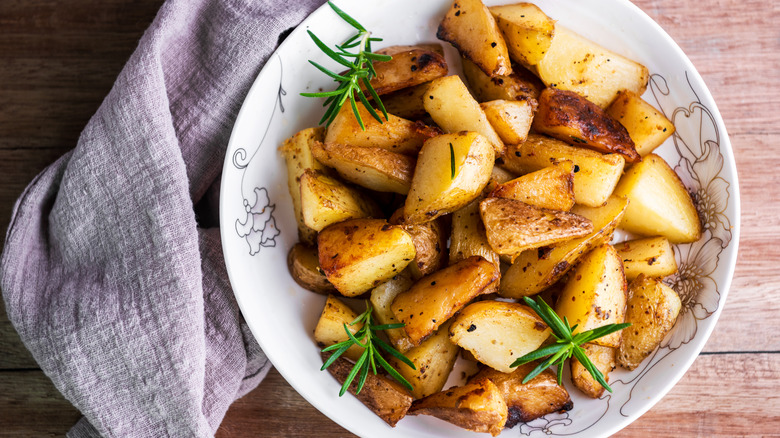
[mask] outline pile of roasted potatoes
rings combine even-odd
[[[288,253],[290,273],[301,287],[328,296],[313,337],[321,348],[348,339],[343,327],[358,316],[341,298],[369,298],[380,324],[405,323],[404,327],[383,332],[390,343],[417,365],[415,371],[392,357],[386,358],[413,386],[411,393],[386,376],[370,374],[359,399],[392,426],[405,415],[432,415],[470,430],[497,435],[501,430],[573,406],[569,395],[550,369],[523,385],[521,380],[536,364],[510,368],[512,362],[549,341],[550,330],[520,298],[539,294],[579,331],[613,323],[631,322],[633,326],[583,346],[605,377],[618,365],[633,370],[656,348],[673,325],[682,305],[676,292],[660,281],[677,270],[672,244],[693,242],[701,237],[700,219],[690,195],[672,168],[652,151],[674,133],[674,125],[641,97],[650,77],[646,67],[600,46],[559,25],[532,3],[487,7],[478,0],[455,0],[440,24],[437,36],[460,51],[464,80],[449,71],[441,45],[395,46],[379,51],[393,56],[392,60],[374,63],[378,74],[372,81],[390,115],[380,123],[360,105],[365,130],[361,129],[350,106],[346,104],[330,126],[306,129],[287,139],[280,149],[285,159],[300,240]],[[480,363],[480,371],[463,386],[442,390],[458,356]],[[570,361],[573,386],[592,398],[601,397],[603,389],[575,359]],[[355,346],[328,369],[342,383],[360,351]],[[618,227],[642,238],[610,245]]]

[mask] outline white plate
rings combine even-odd
[[[287,251],[297,240],[297,230],[286,182],[286,168],[277,148],[284,140],[303,128],[314,126],[323,112],[317,100],[301,97],[300,92],[333,88],[333,83],[306,62],[311,59],[330,67],[333,63],[315,47],[305,32],[308,28],[329,44],[344,41],[353,31],[324,5],[292,32],[265,66],[248,94],[233,129],[223,169],[220,210],[223,248],[230,278],[237,300],[253,333],[277,369],[298,392],[323,413],[356,435],[378,437],[471,437],[475,435],[429,416],[403,418],[393,430],[352,396],[338,397],[339,385],[328,373],[319,371],[322,362],[312,334],[325,298],[300,288],[289,275],[286,264]],[[536,2],[552,18],[608,48],[646,65],[653,76],[644,97],[673,121],[678,131],[658,151],[675,169],[693,193],[704,221],[704,237],[697,243],[676,247],[680,272],[669,281],[682,297],[683,307],[678,322],[661,347],[635,371],[616,370],[609,378],[614,391],[597,400],[587,399],[570,387],[575,409],[563,414],[553,414],[503,432],[502,436],[528,435],[533,436],[605,436],[619,431],[654,405],[684,374],[703,347],[722,310],[735,267],[739,229],[739,195],[733,153],[719,112],[703,81],[683,52],[658,25],[627,0],[544,1]],[[390,45],[436,42],[435,29],[451,2],[410,0],[338,0],[338,5]],[[459,61],[453,49],[444,43],[451,71],[459,71]]]

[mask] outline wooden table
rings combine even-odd
[[[737,271],[724,312],[703,353],[673,390],[651,410],[618,436],[780,436],[780,241],[780,170],[780,3],[776,1],[738,0],[635,0],[636,4],[664,27],[690,57],[709,86],[725,120],[736,155],[742,200],[742,231]],[[160,5],[162,0],[5,0],[0,3],[0,229],[6,230],[15,198],[39,171],[75,145],[80,131],[97,108]],[[62,436],[81,415],[60,395],[27,352],[0,307],[0,436]],[[233,404],[217,436],[346,436],[351,435],[310,406],[273,370],[264,382],[249,395]]]

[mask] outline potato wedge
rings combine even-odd
[[[506,44],[493,16],[481,0],[455,0],[439,26],[437,33],[437,38],[451,43],[464,56],[468,58],[489,76],[506,75],[511,73],[512,69]]]
[[[447,134],[436,137],[426,142],[420,152],[411,187],[404,206],[405,224],[413,224],[429,221],[460,208],[478,196],[486,185],[490,178],[495,156],[493,148],[483,136],[475,132],[463,132],[455,134]]]
[[[380,219],[354,219],[331,225],[318,234],[318,245],[320,266],[329,281],[345,296],[352,297],[359,295],[391,278],[402,271],[415,258],[415,249],[411,236],[399,226],[391,225]]]
[[[441,326],[439,330],[419,345],[403,353],[415,366],[415,370],[394,357],[388,357],[389,362],[412,386],[412,394],[415,399],[420,399],[436,393],[442,390],[452,370],[458,355],[459,347],[451,342],[448,335],[449,321]]]
[[[530,3],[517,3],[512,5],[494,6],[489,8],[506,40],[510,57],[514,60],[528,66],[533,66],[543,59],[552,43],[555,27],[555,21],[551,19],[535,5]]]
[[[488,76],[477,66],[466,58],[462,58],[462,64],[463,72],[467,82],[477,101],[482,102],[497,100],[529,100],[534,104],[544,86],[538,78],[529,71],[522,67],[513,67],[513,72],[508,75]]]
[[[514,371],[511,365],[516,359],[535,350],[543,344],[552,332],[539,316],[529,307],[516,303],[488,300],[473,303],[467,306],[454,318],[449,330],[450,340],[471,353],[480,362],[496,370],[506,373]]]
[[[375,191],[408,194],[416,162],[414,158],[377,147],[363,147],[332,143],[315,142],[312,146],[312,153],[317,160],[334,169],[346,180]]]
[[[623,262],[627,282],[630,281],[642,274],[649,277],[663,277],[676,273],[678,268],[673,249],[671,245],[667,239],[663,237],[654,237],[627,241],[614,246]]]
[[[405,416],[412,404],[413,398],[405,388],[393,380],[379,374],[368,373],[365,383],[360,392],[356,394],[357,379],[349,386],[348,391],[355,396],[368,408],[392,427],[396,425],[399,420]],[[327,368],[331,375],[341,384],[345,382],[354,365],[350,362],[340,357]],[[323,355],[323,361],[327,360],[330,355]]]
[[[488,120],[484,112],[477,101],[473,98],[465,85],[458,76],[448,76],[431,81],[423,101],[424,107],[431,117],[445,132],[454,133],[464,131],[473,131],[482,134],[493,146],[497,155],[501,155],[505,148],[503,143]]]
[[[523,174],[539,170],[549,166],[558,161],[569,160],[574,164],[574,191],[576,203],[592,207],[597,207],[604,204],[612,193],[621,177],[626,160],[619,154],[603,154],[590,150],[569,145],[559,140],[536,134],[529,134],[527,139],[522,145],[509,145],[506,153],[503,157],[503,167],[518,174]]]
[[[448,68],[441,45],[437,44],[430,45],[408,46],[390,46],[377,51],[377,53],[393,56],[390,61],[379,61],[372,63],[377,74],[370,82],[377,94],[382,95],[430,81],[438,77],[447,76]]]
[[[370,300],[374,310],[374,315],[380,324],[394,324],[398,322],[390,307],[392,302],[398,294],[407,290],[413,285],[413,280],[403,272],[395,276],[373,289],[370,296]],[[403,328],[398,328],[384,330],[383,332],[394,347],[399,351],[403,353],[407,351],[413,347]]]
[[[533,127],[536,132],[543,133],[571,144],[591,149],[603,153],[617,153],[623,156],[627,162],[633,163],[642,159],[636,150],[634,143],[625,127],[616,120],[600,107],[574,92],[550,88],[546,88],[539,96],[537,113],[533,119]]]
[[[644,94],[649,78],[648,69],[643,65],[610,51],[557,24],[552,42],[544,57],[535,66],[538,75],[547,86],[576,92],[602,108],[606,108],[615,98],[619,90],[629,90],[639,95]]]
[[[393,224],[399,224],[409,233],[412,238],[416,251],[414,262],[408,265],[408,269],[414,279],[416,280],[426,275],[429,275],[445,266],[447,258],[447,243],[448,231],[442,217],[437,219],[419,224],[413,224],[407,225],[403,224],[403,206],[392,215],[389,221]]]
[[[607,113],[623,125],[634,143],[636,151],[643,157],[650,153],[659,146],[670,136],[675,132],[675,127],[666,117],[636,94],[627,90],[621,90],[614,101],[607,109]]]
[[[378,216],[382,213],[374,201],[355,188],[348,186],[336,179],[327,176],[323,173],[306,169],[300,179],[300,193],[302,217],[306,226],[316,231],[320,231],[328,225],[350,219]]]
[[[440,134],[438,129],[427,126],[422,123],[408,120],[389,114],[387,120],[383,119],[381,123],[373,117],[363,105],[357,104],[365,129],[361,128],[350,105],[344,105],[328,127],[324,142],[357,146],[385,148],[390,151],[414,157],[427,139]]]
[[[488,286],[499,279],[499,272],[494,265],[481,257],[474,256],[468,258],[421,279],[408,290],[397,295],[391,306],[392,311],[400,322],[405,324],[404,328],[413,345],[418,345],[435,331],[455,313],[476,297],[489,291]]]
[[[426,82],[412,87],[402,89],[382,96],[381,100],[386,109],[389,114],[393,114],[399,117],[412,120],[419,120],[428,115],[425,109],[423,99],[430,83]]]
[[[617,324],[625,322],[627,295],[627,287],[621,259],[613,247],[607,243],[594,249],[581,259],[564,288],[556,304],[555,310],[561,318],[568,318],[570,325],[578,325],[572,334],[575,334],[610,324]],[[594,340],[595,344],[616,348],[620,346],[623,331],[618,331]]]
[[[543,248],[523,252],[503,275],[500,286],[500,294],[505,297],[516,298],[533,295],[554,284],[565,275],[581,256],[597,246],[610,241],[612,234],[619,224],[628,205],[628,201],[624,198],[611,197],[605,205],[597,208],[578,206],[573,207],[572,212],[591,220],[594,231],[587,236],[571,240],[550,248]]]
[[[629,286],[629,299],[627,305],[626,322],[631,322],[632,326],[624,330],[623,341],[618,350],[617,357],[618,364],[627,369],[633,370],[660,345],[663,339],[672,328],[681,309],[681,299],[673,289],[656,279],[640,275]]]
[[[536,362],[530,362],[513,369],[511,373],[504,373],[485,366],[474,376],[469,381],[477,381],[483,379],[488,379],[493,382],[502,394],[508,407],[508,418],[504,428],[511,428],[520,423],[524,423],[557,411],[567,411],[573,408],[573,404],[568,392],[564,386],[558,385],[555,373],[549,369],[547,369],[523,385],[522,380],[540,363]]]
[[[590,343],[582,345],[586,355],[600,372],[603,374],[605,380],[609,383],[609,374],[615,369],[617,349]],[[570,361],[572,379],[573,385],[586,395],[592,398],[600,398],[606,389],[598,383],[581,363],[577,359],[573,357]]]
[[[539,208],[513,199],[501,198],[487,198],[480,202],[480,212],[486,231],[487,240],[492,248],[500,255],[508,255],[513,259],[525,250],[551,245],[590,234],[594,229],[591,221],[578,215],[561,211]]]
[[[344,324],[346,324],[351,333],[356,334],[362,327],[362,323],[350,325],[358,316],[353,310],[340,300],[331,295],[329,295],[314,331],[314,337],[317,344],[320,348],[324,348],[328,346],[348,340],[349,338],[344,329]],[[344,356],[354,361],[358,360],[364,350],[356,345],[352,345],[344,354]]]
[[[487,102],[481,103],[480,106],[484,112],[489,122],[499,136],[503,143],[508,144],[518,144],[524,142],[527,137],[529,131],[534,117],[535,101],[525,100],[517,100],[513,101],[501,100],[495,100]]]
[[[568,160],[557,162],[550,166],[498,185],[490,192],[489,197],[493,197],[513,199],[537,207],[568,212],[575,204],[574,183],[574,164]]]
[[[488,379],[482,379],[459,387],[455,387],[414,402],[406,415],[430,415],[464,428],[476,432],[487,432],[494,436],[499,435],[507,422],[507,406],[501,393],[493,382]]]
[[[306,244],[313,245],[316,240],[316,231],[305,224],[301,208],[300,178],[307,169],[315,170],[325,170],[325,167],[314,158],[311,152],[311,145],[315,142],[323,140],[325,133],[324,127],[304,129],[285,141],[279,149],[285,159],[287,167],[288,187],[292,200],[294,211],[298,226],[299,239]]]
[[[287,260],[288,268],[294,280],[302,287],[313,292],[321,294],[328,294],[337,293],[336,289],[327,279],[320,269],[318,255],[316,248],[306,246],[300,243],[296,243],[289,251]]]
[[[647,236],[663,236],[673,243],[689,243],[697,241],[701,237],[702,227],[696,207],[688,191],[672,168],[658,155],[650,154],[641,162],[628,169],[615,190],[615,195],[627,197],[631,201],[620,226],[628,231]]]
[[[496,270],[500,270],[500,260],[498,255],[492,248],[487,240],[486,233],[479,211],[479,202],[479,198],[453,213],[452,218],[452,229],[450,239],[449,264],[451,265],[473,256],[480,256],[494,264]]]

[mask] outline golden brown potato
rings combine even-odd
[[[531,102],[535,111],[536,100],[545,85],[537,77],[523,67],[513,67],[513,71],[510,75],[488,76],[477,66],[466,58],[462,58],[463,73],[477,101],[482,102],[497,100],[527,100]]]
[[[311,145],[317,141],[322,141],[325,133],[324,127],[303,129],[284,142],[280,150],[286,161],[288,180],[288,187],[292,200],[295,215],[298,225],[299,238],[303,242],[310,245],[314,244],[316,240],[316,231],[305,224],[301,208],[300,178],[307,169],[316,170],[325,170],[325,167],[314,158],[311,152]]]
[[[678,269],[674,254],[673,248],[667,239],[663,237],[654,237],[627,241],[614,246],[623,262],[626,279],[630,281],[642,274],[649,277],[664,277],[675,273]]]
[[[487,240],[486,233],[479,211],[479,205],[480,197],[453,213],[452,218],[452,228],[450,240],[449,265],[451,265],[470,257],[475,256],[480,256],[493,263],[497,270],[500,270],[500,260],[498,255],[492,248]],[[498,283],[491,286],[497,287]]]
[[[614,99],[620,90],[629,90],[639,95],[645,92],[649,77],[648,69],[644,66],[608,50],[557,24],[551,45],[544,56],[535,66],[537,72],[542,81],[548,86],[576,92],[605,109]]]
[[[287,260],[288,268],[294,280],[302,287],[313,292],[321,294],[326,294],[337,293],[336,289],[327,279],[320,269],[319,264],[317,249],[312,247],[308,247],[300,243],[296,243],[289,251]]]
[[[419,280],[407,291],[397,295],[391,306],[393,312],[398,320],[405,324],[404,329],[414,345],[419,345],[422,340],[429,336],[455,313],[476,297],[485,293],[489,285],[498,280],[499,274],[494,265],[483,258],[475,256],[466,259]]]
[[[503,167],[517,174],[523,174],[539,170],[549,166],[556,161],[569,160],[574,164],[574,191],[576,203],[592,207],[597,207],[604,204],[612,193],[621,177],[626,160],[619,154],[603,154],[590,150],[569,145],[559,140],[537,134],[529,134],[527,139],[522,145],[509,145],[506,153],[503,157]]]
[[[672,168],[659,155],[649,154],[644,160],[628,169],[615,190],[616,196],[625,196],[631,201],[620,226],[628,231],[647,236],[663,236],[673,243],[688,243],[697,241],[701,237],[702,227],[696,207],[688,191]]]
[[[390,61],[379,61],[372,63],[377,74],[370,82],[377,94],[382,95],[405,88],[415,86],[442,76],[446,76],[448,72],[448,67],[440,44],[433,45],[405,46],[395,46],[387,47],[377,51],[376,53],[393,56]]]
[[[411,187],[404,206],[405,224],[414,224],[432,220],[440,216],[456,210],[467,204],[479,195],[489,180],[494,162],[494,150],[490,143],[481,135],[475,132],[463,132],[447,134],[436,137],[426,142],[420,152]]]
[[[317,160],[334,169],[346,180],[375,191],[408,194],[416,162],[414,158],[377,147],[363,147],[332,143],[315,142],[312,146],[312,153]]]
[[[517,100],[513,101],[501,100],[494,100],[487,102],[481,103],[480,106],[503,143],[508,144],[518,144],[524,142],[530,129],[534,115],[535,105],[535,101],[525,100]]]
[[[670,287],[655,279],[640,275],[629,286],[629,298],[627,306],[626,322],[632,323],[632,326],[624,330],[623,339],[617,354],[617,361],[622,367],[632,370],[639,366],[641,362],[655,350],[666,335],[672,328],[681,309],[681,301],[677,293]]]
[[[568,318],[569,324],[576,327],[572,334],[576,334],[610,324],[619,324],[625,322],[627,295],[627,287],[621,259],[613,247],[607,243],[594,249],[582,258],[568,280],[556,304],[555,311],[562,318]],[[623,331],[618,331],[594,340],[595,344],[616,348],[620,346]]]
[[[623,125],[634,143],[636,151],[643,157],[650,153],[659,146],[670,136],[675,132],[675,127],[666,117],[636,94],[627,90],[621,90],[616,98],[608,108],[607,113]]]
[[[432,273],[445,266],[447,258],[447,244],[448,230],[442,218],[437,219],[419,224],[413,224],[407,225],[403,224],[403,207],[400,207],[390,218],[390,223],[401,225],[411,235],[416,250],[416,254],[414,262],[408,265],[408,269],[415,280]]]
[[[387,377],[369,372],[360,393],[356,393],[357,379],[349,386],[348,391],[355,396],[367,407],[394,428],[398,421],[405,416],[412,404],[413,398],[404,387]],[[333,362],[327,369],[341,385],[345,382],[354,365],[350,362],[340,357]],[[323,354],[323,361],[327,360],[329,354]]]
[[[349,338],[344,328],[345,323],[353,335],[362,328],[362,323],[350,325],[358,316],[353,310],[341,301],[333,296],[329,295],[314,331],[314,338],[320,348],[322,348],[348,340]],[[344,356],[354,361],[358,360],[364,350],[356,345],[352,345],[344,354]]]
[[[319,231],[331,224],[350,219],[378,216],[382,213],[375,202],[357,189],[346,185],[337,179],[331,178],[320,172],[307,169],[300,178],[300,193],[302,217],[306,226],[314,230]]]
[[[388,357],[389,363],[413,386],[412,394],[415,399],[420,399],[436,393],[442,390],[452,370],[458,355],[459,347],[451,342],[448,335],[449,321],[441,326],[439,330],[419,345],[403,353],[415,366],[415,370],[394,357]]]
[[[330,282],[345,296],[353,297],[361,294],[391,278],[402,271],[415,258],[415,248],[410,235],[399,226],[391,225],[380,219],[354,219],[331,225],[318,234],[318,244],[320,267]]]
[[[500,294],[505,297],[516,298],[533,295],[552,285],[564,276],[580,257],[595,247],[610,241],[612,234],[620,222],[627,207],[628,201],[624,198],[611,197],[605,205],[597,208],[578,206],[573,207],[572,212],[591,220],[594,230],[590,235],[569,241],[550,248],[543,248],[523,252],[503,275],[500,287]]]
[[[549,369],[547,369],[523,385],[522,380],[540,363],[536,362],[530,362],[514,369],[509,373],[504,373],[485,366],[474,376],[468,381],[477,381],[483,379],[488,379],[493,382],[502,394],[508,407],[508,417],[505,427],[510,429],[519,423],[528,422],[553,412],[560,411],[567,411],[573,408],[573,404],[568,392],[563,385],[558,385],[555,373]]]
[[[633,141],[624,127],[596,104],[573,92],[551,88],[546,88],[539,96],[537,113],[533,119],[533,127],[536,132],[547,134],[573,145],[581,146],[603,153],[617,153],[623,156],[627,162],[633,163],[642,160],[635,148]]]
[[[431,415],[438,418],[474,432],[486,432],[496,436],[502,432],[507,420],[507,406],[501,393],[493,382],[487,379],[482,379],[459,387],[455,387],[414,402],[406,415]]]
[[[402,89],[382,96],[381,98],[382,102],[385,107],[387,112],[406,119],[417,120],[424,118],[427,114],[424,105],[423,99],[430,83],[426,82],[412,87]]]
[[[512,69],[506,44],[493,16],[481,0],[455,0],[439,26],[437,33],[439,39],[449,42],[455,46],[462,55],[470,59],[486,74],[490,76],[511,74]]]
[[[488,300],[473,303],[467,306],[454,318],[449,330],[450,340],[459,346],[472,353],[476,360],[492,368],[505,373],[513,372],[511,364],[517,359],[539,348],[550,335],[550,330],[540,317],[529,307],[516,303]]]
[[[504,183],[498,184],[488,196],[493,197],[513,199],[537,207],[555,210],[568,211],[573,207],[575,202],[574,185],[574,164],[568,160],[564,160],[547,167]]]
[[[370,296],[370,300],[374,310],[374,315],[380,324],[393,324],[398,323],[390,307],[392,302],[398,294],[407,290],[413,285],[412,279],[405,272],[395,276],[373,289]],[[403,353],[412,348],[412,344],[403,328],[398,328],[384,330],[383,332],[394,347],[399,351]]]
[[[603,374],[605,381],[609,382],[609,373],[615,369],[616,361],[616,350],[615,348],[589,343],[582,346],[586,355],[600,372]],[[573,356],[570,362],[573,385],[586,395],[592,398],[600,398],[604,391],[606,389],[598,383],[579,361]]]
[[[586,236],[594,230],[591,221],[578,215],[561,211],[545,209],[529,205],[513,199],[501,198],[487,198],[480,202],[480,212],[486,231],[487,239],[493,249],[500,255],[508,255],[513,259],[525,250],[551,245],[578,237]]]
[[[377,147],[405,155],[416,156],[425,140],[439,134],[439,130],[425,125],[420,122],[414,122],[389,114],[387,120],[383,119],[381,123],[373,117],[363,105],[357,104],[365,129],[361,127],[353,112],[351,105],[344,105],[329,126],[324,141],[326,143],[344,144],[354,146]]]
[[[536,65],[546,54],[552,42],[555,29],[555,22],[551,19],[535,5],[530,3],[518,3],[504,6],[494,6],[489,9],[496,19],[496,21],[506,40],[510,57],[514,60],[528,66]]]

